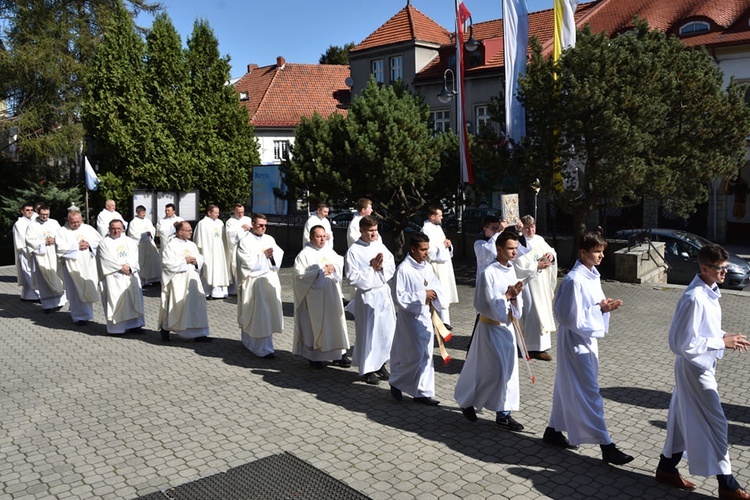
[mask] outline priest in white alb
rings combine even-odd
[[[273,335],[283,332],[283,314],[281,296],[281,286],[278,274],[283,258],[284,252],[276,243],[275,239],[266,233],[267,225],[267,216],[255,212],[252,216],[252,231],[242,238],[237,246],[238,294],[238,321],[241,331],[241,339],[244,346],[259,358],[274,359]]]
[[[431,206],[428,210],[428,219],[424,222],[422,232],[430,239],[430,250],[428,259],[440,282],[445,295],[439,313],[442,320],[448,329],[451,329],[449,307],[451,303],[457,303],[459,300],[452,260],[453,256],[453,248],[452,243],[446,236],[441,226],[443,218],[443,210],[438,206]]]
[[[193,240],[204,258],[204,263],[201,274],[205,291],[208,299],[220,299],[228,296],[228,288],[230,280],[226,257],[226,250],[224,242],[224,224],[219,217],[219,207],[215,205],[210,205],[206,215],[196,226]]]
[[[533,358],[545,361],[551,361],[553,357],[547,352],[551,347],[551,334],[557,329],[553,313],[553,302],[555,289],[557,285],[557,258],[555,250],[547,244],[543,237],[536,233],[536,223],[534,217],[527,215],[521,218],[523,225],[522,232],[526,240],[526,244],[531,250],[515,259],[514,264],[518,278],[524,282],[523,297],[524,309],[522,319],[522,324],[529,356]]]
[[[109,334],[123,334],[129,331],[135,333],[142,333],[142,328],[145,324],[145,317],[141,283],[138,273],[139,260],[138,255],[138,247],[136,242],[124,235],[124,222],[118,219],[112,219],[109,223],[109,235],[102,239],[97,249],[97,258],[101,276],[102,294],[102,303],[107,324],[106,328]]]
[[[154,283],[159,283],[161,276],[161,265],[159,253],[154,241],[155,234],[155,228],[153,224],[146,216],[146,208],[142,205],[136,206],[136,215],[130,223],[127,229],[127,236],[136,242],[138,246],[138,255],[139,263],[138,274],[143,286]]]
[[[353,217],[347,229],[347,243],[349,248],[360,239],[361,233],[360,234],[359,222],[362,218],[362,217],[371,215],[373,211],[372,201],[367,198],[359,198],[357,205],[357,212]]]
[[[101,238],[98,232],[91,226],[82,222],[82,216],[77,207],[70,207],[67,222],[58,232],[56,236],[56,247],[69,302],[71,315],[75,324],[79,326],[85,325],[94,318],[93,305],[100,300],[99,285],[99,279],[96,260],[96,251]]]
[[[176,206],[172,203],[168,203],[165,207],[165,217],[161,219],[157,222],[156,230],[159,237],[159,249],[163,251],[171,238],[175,236],[176,232],[175,228],[175,224],[184,220],[184,219],[176,214]]]
[[[39,299],[39,296],[32,284],[31,258],[28,252],[26,241],[26,233],[28,228],[34,220],[34,206],[30,203],[24,203],[20,209],[21,215],[13,226],[13,238],[16,261],[17,282],[21,289],[21,300],[28,301],[35,301]]]
[[[317,204],[316,212],[311,215],[306,222],[303,229],[302,242],[303,246],[310,242],[310,231],[313,226],[319,225],[325,228],[326,232],[326,245],[333,249],[333,235],[330,222],[328,219],[330,208],[328,204],[322,202]]]
[[[116,219],[123,221],[125,228],[127,228],[127,224],[121,214],[116,209],[116,204],[114,200],[110,199],[105,201],[105,206],[99,214],[97,215],[96,228],[103,239],[109,232],[109,222]]]
[[[33,285],[38,290],[40,302],[45,313],[49,314],[62,308],[67,302],[65,289],[58,263],[58,258],[55,245],[55,239],[60,227],[56,219],[50,219],[50,207],[43,203],[39,208],[38,216],[29,226],[26,232],[25,241],[31,264]]]
[[[250,218],[244,215],[245,209],[241,203],[236,203],[234,209],[233,214],[227,221],[225,225],[225,237],[227,261],[230,277],[230,285],[228,289],[229,295],[236,295],[238,279],[237,274],[237,267],[236,250],[238,242],[251,230],[252,222]]]
[[[341,284],[344,262],[342,257],[326,246],[325,228],[315,225],[311,230],[310,241],[296,257],[294,265],[294,332],[292,352],[305,358],[316,368],[323,368],[327,362],[344,367],[351,366],[351,361],[346,355],[349,345],[346,321],[341,296]]]
[[[192,339],[197,342],[206,342],[211,341],[208,320],[207,303],[200,277],[200,269],[203,264],[203,258],[195,244],[191,241],[192,229],[189,222],[181,221],[175,227],[175,236],[171,238],[162,252],[161,305],[158,324],[162,341],[170,341],[170,331],[181,338]]]
[[[434,398],[435,392],[434,369],[433,359],[434,329],[432,318],[432,308],[439,310],[443,295],[441,286],[431,266],[426,262],[430,246],[428,237],[422,233],[418,233],[411,237],[409,254],[398,267],[393,284],[393,297],[398,310],[396,328],[390,355],[391,371],[389,381],[391,388],[391,395],[397,400],[402,400],[402,391],[413,397],[415,402],[435,407],[440,403]]]

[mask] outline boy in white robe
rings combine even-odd
[[[452,260],[453,254],[453,247],[451,241],[447,239],[441,225],[443,217],[443,210],[437,206],[431,206],[428,210],[428,219],[424,222],[422,232],[430,239],[430,249],[428,260],[432,266],[435,273],[439,280],[445,296],[439,312],[441,319],[448,329],[452,329],[450,325],[450,317],[449,306],[453,303],[459,303],[458,294]]]
[[[392,254],[379,239],[377,220],[370,216],[365,216],[360,221],[361,238],[348,250],[346,257],[346,276],[349,284],[355,288],[355,292],[346,309],[355,317],[355,343],[352,356],[352,363],[359,368],[359,374],[365,382],[371,385],[379,384],[380,379],[388,381],[390,374],[385,365],[389,359],[395,328],[396,318],[391,291],[387,283],[395,274],[395,262]]]
[[[543,237],[536,234],[536,223],[534,217],[527,215],[521,218],[523,225],[522,231],[529,251],[514,261],[517,276],[524,282],[523,296],[524,306],[522,325],[529,357],[545,361],[551,361],[553,357],[547,352],[551,347],[551,334],[556,328],[553,312],[553,302],[555,289],[557,285],[557,259],[556,252],[546,242]]]
[[[204,258],[204,263],[201,273],[202,282],[208,299],[219,299],[228,297],[229,272],[226,260],[226,251],[224,243],[224,223],[219,218],[219,207],[215,205],[210,205],[206,215],[196,226],[193,240]]]
[[[485,268],[475,289],[474,306],[480,316],[473,341],[455,388],[454,396],[464,415],[471,422],[477,421],[476,409],[486,408],[496,412],[496,424],[505,429],[517,432],[525,427],[511,416],[511,412],[520,409],[520,392],[518,368],[517,333],[511,322],[510,314],[517,318],[521,316],[523,303],[520,294],[523,286],[516,276],[512,263],[517,254],[518,238],[514,232],[504,232],[496,239],[497,259]]]
[[[91,226],[82,222],[82,215],[77,209],[69,210],[67,224],[59,230],[55,239],[57,254],[60,259],[60,264],[70,306],[70,312],[75,325],[82,326],[94,319],[93,304],[100,300],[98,271],[95,257],[97,248],[101,238],[98,232]]]
[[[294,321],[293,354],[304,356],[314,368],[323,368],[326,362],[343,367],[351,367],[351,361],[346,355],[349,345],[346,321],[341,297],[341,284],[344,261],[342,257],[326,246],[325,229],[321,226],[314,226],[311,231],[310,242],[296,257],[294,265],[294,302],[295,306]]]
[[[228,289],[229,295],[237,295],[237,283],[238,285],[236,250],[238,242],[251,230],[252,224],[250,217],[245,216],[245,207],[240,203],[236,203],[234,209],[233,214],[227,221],[225,225],[225,236],[227,260],[230,278],[230,285]]]
[[[205,293],[200,278],[200,269],[203,264],[203,258],[195,244],[191,241],[192,229],[188,222],[181,221],[175,224],[175,235],[162,250],[161,306],[158,323],[162,341],[170,341],[170,331],[183,338],[191,338],[196,342],[211,342]]]
[[[421,232],[411,238],[409,254],[398,267],[393,284],[393,298],[398,309],[396,328],[390,355],[391,365],[391,372],[389,380],[391,395],[398,401],[402,400],[402,391],[412,395],[415,402],[435,407],[440,403],[433,398],[435,391],[433,356],[434,328],[432,321],[432,308],[439,310],[442,297],[441,286],[430,265],[426,261],[430,246],[428,237]]]
[[[360,232],[359,223],[362,217],[371,215],[373,211],[372,202],[370,199],[364,198],[360,198],[357,203],[357,212],[353,217],[347,229],[347,246],[349,248],[360,239],[361,234]]]
[[[695,489],[696,485],[681,476],[676,468],[685,451],[688,456],[689,469],[692,474],[706,476],[716,475],[719,485],[719,499],[750,499],[750,494],[742,488],[733,476],[729,457],[728,426],[720,401],[715,373],[717,363],[727,349],[746,351],[750,344],[744,335],[727,333],[722,330],[719,284],[723,283],[726,277],[728,254],[720,245],[709,244],[698,251],[700,271],[686,289],[678,302],[669,333],[669,347],[675,354],[675,385],[670,403],[667,421],[667,437],[656,473],[656,480],[686,490]]]
[[[138,244],[139,271],[138,273],[143,286],[159,282],[161,273],[160,255],[154,241],[154,238],[156,233],[155,228],[150,220],[146,218],[146,209],[143,205],[136,206],[136,215],[127,228],[127,236],[134,240]]]
[[[600,444],[603,461],[617,465],[623,465],[632,461],[633,457],[622,452],[614,444],[607,430],[604,414],[603,400],[600,394],[598,382],[599,365],[597,338],[603,338],[609,327],[609,313],[622,306],[622,301],[606,297],[601,287],[600,276],[596,266],[601,263],[607,243],[599,232],[586,232],[581,238],[579,244],[579,259],[558,288],[554,304],[554,314],[559,323],[557,342],[557,367],[553,395],[553,403],[549,424],[542,437],[545,443],[565,448],[574,448],[583,443]],[[564,430],[569,434],[567,439],[563,434]]]
[[[27,228],[25,240],[30,259],[32,274],[33,286],[38,291],[41,304],[45,313],[49,314],[62,308],[67,302],[65,288],[60,273],[55,244],[55,238],[61,227],[57,221],[49,218],[50,208],[46,204],[42,204],[39,209],[39,214]]]
[[[39,297],[38,293],[32,285],[32,278],[31,257],[28,251],[26,243],[26,233],[28,228],[34,220],[34,206],[30,203],[25,203],[20,209],[21,215],[13,226],[13,238],[16,261],[17,282],[21,289],[21,300],[26,301],[37,301]]]
[[[141,283],[138,273],[138,246],[133,240],[124,235],[124,223],[117,219],[112,219],[109,223],[109,235],[100,242],[97,251],[97,259],[101,276],[102,294],[102,302],[107,325],[107,332],[112,335],[128,333],[143,333],[142,329],[145,324],[145,319]]]
[[[328,216],[330,209],[329,205],[325,203],[319,203],[316,208],[316,212],[309,217],[304,226],[302,236],[302,243],[303,247],[310,242],[310,230],[315,226],[319,225],[325,228],[326,232],[326,246],[333,249],[333,234]]]
[[[266,233],[267,227],[267,216],[255,212],[252,217],[252,227],[250,232],[240,240],[237,249],[238,291],[238,321],[241,331],[242,344],[255,355],[267,359],[275,358],[273,342],[273,335],[283,332],[283,314],[281,296],[281,287],[278,272],[283,260],[284,251],[276,244],[275,239]]]

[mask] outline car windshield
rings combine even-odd
[[[700,248],[706,245],[710,244],[712,242],[700,236],[694,234],[686,233],[677,233],[681,239],[682,239],[695,245]]]

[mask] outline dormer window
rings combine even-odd
[[[248,101],[249,99],[248,92],[244,91],[240,91],[239,93],[239,97],[240,101]]]
[[[680,27],[679,32],[680,36],[692,35],[701,33],[705,33],[710,31],[710,26],[708,22],[702,21],[692,21],[687,23]]]

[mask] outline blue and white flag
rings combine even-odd
[[[84,156],[85,170],[85,181],[87,189],[91,191],[96,191],[98,188],[99,180],[97,175],[86,156]]]

